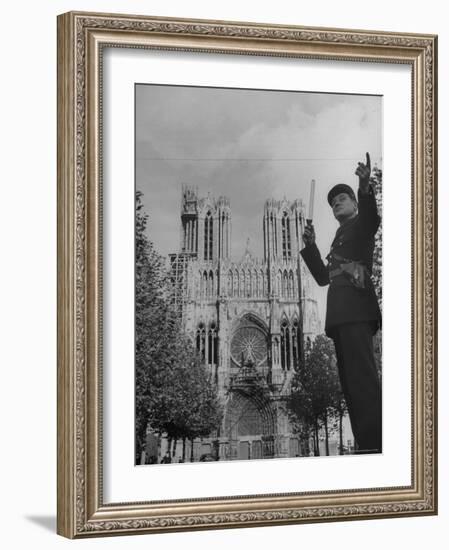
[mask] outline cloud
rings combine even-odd
[[[364,160],[366,150],[371,152],[373,160],[381,161],[381,99],[377,97],[344,95],[180,87],[176,86],[145,86],[136,87],[136,179],[138,188],[144,190],[146,207],[150,210],[152,237],[162,254],[177,251],[179,243],[179,209],[182,182],[197,185],[201,195],[227,196],[231,199],[233,234],[233,254],[237,259],[243,255],[247,237],[251,238],[251,247],[258,256],[263,254],[261,232],[264,201],[268,198],[308,199],[310,181],[313,177],[317,181],[316,204],[316,219],[323,245],[327,245],[335,229],[335,223],[329,215],[326,199],[328,188],[339,180],[355,185],[354,169],[358,160]]]

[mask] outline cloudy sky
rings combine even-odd
[[[230,198],[232,215],[232,257],[238,259],[243,256],[248,237],[254,255],[263,256],[262,216],[264,203],[267,198],[294,200],[300,198],[308,202],[311,179],[316,179],[314,218],[318,244],[325,256],[337,227],[326,200],[327,191],[336,183],[345,182],[357,189],[358,179],[354,174],[358,160],[365,161],[365,151],[370,152],[372,163],[382,167],[382,97],[373,96],[191,87],[141,84],[136,86],[136,187],[144,193],[144,204],[150,217],[149,235],[160,253],[164,255],[179,250],[179,237],[181,187],[183,183],[197,186],[200,195],[225,196]]]

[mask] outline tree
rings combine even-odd
[[[135,321],[136,325],[135,344],[135,369],[136,373],[135,400],[136,412],[135,416],[136,426],[136,460],[138,461],[144,446],[150,406],[156,395],[156,380],[163,371],[162,355],[164,347],[163,340],[169,321],[163,297],[163,289],[165,282],[163,259],[156,252],[146,233],[148,216],[143,210],[142,193],[136,192],[136,224],[135,257],[136,266],[135,277]]]
[[[146,432],[149,425],[155,433],[167,435],[169,442],[187,438],[193,438],[207,435],[220,424],[221,413],[215,388],[205,367],[200,364],[199,358],[188,336],[183,332],[178,312],[174,309],[170,280],[162,258],[156,251],[146,232],[148,221],[148,216],[143,209],[141,192],[136,193],[136,391],[136,463],[145,447]]]
[[[313,343],[306,352],[305,364],[301,370],[297,372],[293,378],[291,394],[287,402],[287,408],[290,418],[298,433],[306,435],[312,432],[314,444],[314,454],[319,456],[319,434],[320,428],[324,428],[325,434],[326,454],[329,454],[329,435],[332,428],[330,421],[345,410],[338,375],[334,347],[331,340],[324,335],[318,335]]]
[[[337,380],[337,384],[333,393],[333,403],[331,409],[331,413],[335,423],[334,425],[336,430],[338,430],[339,438],[339,453],[340,455],[344,454],[343,427],[343,420],[348,412],[346,403],[341,386],[339,380]],[[336,377],[336,372],[334,371]]]
[[[372,176],[370,180],[374,188],[377,202],[378,210],[381,219],[381,223],[375,237],[375,245],[373,257],[373,270],[372,277],[376,293],[381,311],[382,311],[383,300],[382,291],[382,210],[383,204],[382,181],[382,170],[374,166],[372,173]],[[382,332],[380,331],[374,336],[374,354],[377,370],[380,378],[382,373]]]
[[[370,181],[374,188],[377,204],[379,214],[381,218],[381,222],[375,237],[375,245],[373,257],[373,271],[372,275],[374,286],[381,310],[382,310],[382,209],[383,205],[382,182],[382,170],[374,166],[370,180]]]
[[[198,357],[185,374],[182,385],[179,389],[179,398],[183,404],[178,409],[178,414],[175,420],[175,424],[183,441],[182,459],[185,460],[185,444],[188,438],[191,442],[191,462],[193,459],[193,443],[196,438],[208,436],[219,428],[223,415],[223,411],[218,398],[216,388],[212,382],[210,374],[206,366],[200,363]]]
[[[217,394],[216,388],[210,379],[210,375],[206,367],[201,363],[189,339],[178,330],[173,333],[170,349],[170,361],[165,367],[164,372],[158,376],[157,397],[153,398],[149,406],[149,420],[152,428],[160,433],[165,433],[169,441],[183,440],[183,459],[185,459],[185,440],[208,436],[213,431],[217,429],[221,421],[222,413]]]

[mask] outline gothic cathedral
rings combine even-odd
[[[181,313],[183,326],[194,343],[217,386],[225,411],[221,429],[209,439],[201,441],[193,451],[196,456],[208,452],[218,454],[220,460],[250,459],[304,455],[298,437],[292,431],[285,408],[285,400],[289,393],[292,376],[303,360],[304,343],[320,331],[317,303],[313,296],[313,286],[300,256],[302,228],[304,223],[304,206],[301,200],[266,200],[261,222],[264,250],[263,258],[253,257],[248,244],[242,258],[238,262],[232,256],[232,225],[231,206],[228,198],[199,197],[196,188],[184,186],[182,191],[179,252],[170,255],[172,279],[175,287],[175,301]]]

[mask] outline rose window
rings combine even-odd
[[[267,344],[265,335],[259,328],[252,326],[245,326],[238,329],[233,338],[231,344],[231,355],[234,362],[240,366],[249,362],[253,363],[255,366],[259,366],[266,361],[267,353]]]

